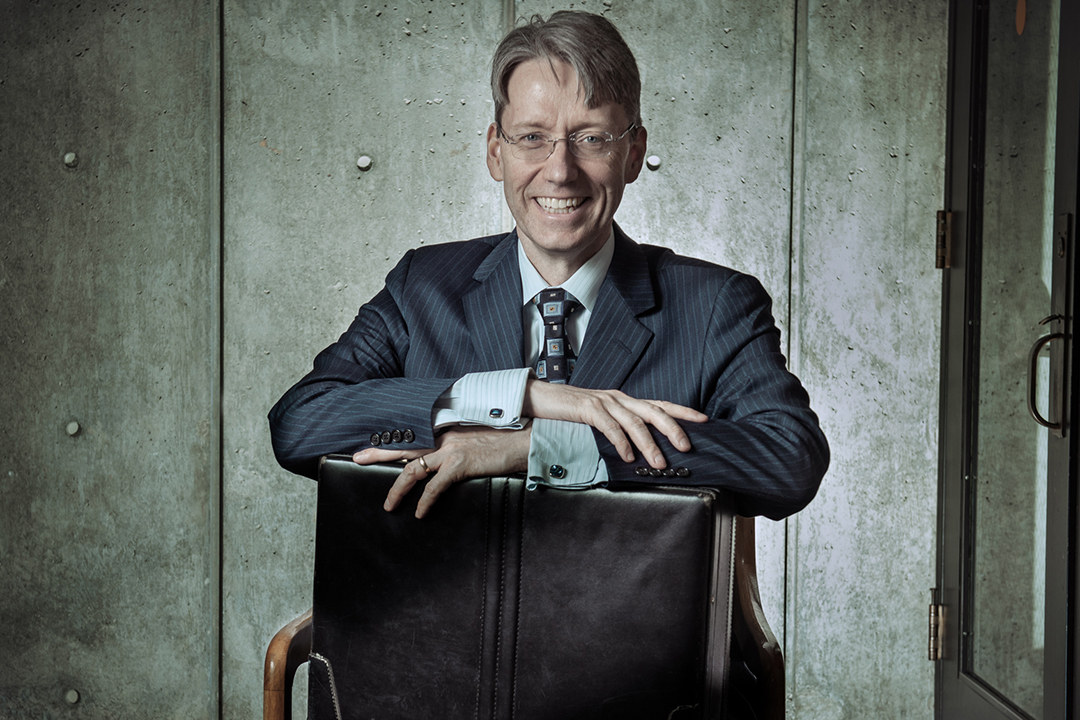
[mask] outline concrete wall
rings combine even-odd
[[[942,204],[947,34],[947,3],[889,3],[827,2],[801,8],[798,72],[796,154],[800,156],[792,294],[793,364],[810,390],[833,449],[832,468],[815,503],[788,524],[787,605],[789,686],[795,718],[932,718],[932,664],[926,660],[926,609],[934,583],[940,282],[932,260],[935,212]]]
[[[72,2],[40,10],[3,10],[0,52],[1,154],[16,171],[2,178],[9,232],[0,241],[0,359],[16,379],[2,385],[0,563],[15,569],[16,591],[0,600],[0,614],[23,627],[0,666],[0,715],[66,717],[65,692],[125,668],[140,679],[176,669],[177,718],[216,714],[217,657],[221,665],[221,715],[228,718],[255,717],[261,700],[261,657],[274,630],[309,606],[315,485],[273,465],[264,418],[270,405],[344,327],[407,247],[496,232],[508,223],[500,192],[483,165],[483,133],[493,113],[485,79],[490,50],[514,17],[564,7],[534,0],[371,3],[223,2],[223,48],[216,54],[215,9],[192,0],[155,11],[83,9]],[[933,269],[933,216],[942,199],[947,4],[796,3],[792,0],[644,2],[587,0],[575,6],[608,13],[640,57],[650,149],[663,163],[630,187],[617,219],[631,236],[754,273],[771,292],[793,369],[805,380],[833,445],[834,463],[818,501],[786,523],[760,522],[759,570],[769,618],[786,645],[792,718],[932,717],[932,667],[924,655],[926,590],[933,584],[939,280]],[[132,690],[99,704],[97,692],[119,693],[114,683],[79,700],[82,717],[144,716],[159,700]],[[215,71],[223,63],[223,210],[216,209]],[[184,633],[195,639],[175,659],[158,659]],[[221,437],[216,422],[217,362],[221,362]],[[105,637],[72,648],[84,626]],[[116,607],[128,610],[138,634],[118,624]],[[81,153],[74,171],[62,165],[69,147]],[[74,418],[84,429],[71,438],[64,428]],[[356,169],[361,154],[374,159],[370,171]]]
[[[0,718],[208,718],[216,716],[217,481],[215,392],[219,345],[216,329],[217,255],[215,208],[216,119],[212,111],[214,15],[208,2],[185,0],[166,4],[103,3],[3,4],[0,14],[0,183],[3,225],[0,235],[0,505],[0,614],[6,633],[0,660]],[[74,168],[64,164],[67,152],[75,155]]]

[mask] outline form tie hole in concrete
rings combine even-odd
[[[65,699],[69,704],[74,705],[78,703],[80,699],[80,695],[78,691],[74,689],[69,689],[65,695]]]

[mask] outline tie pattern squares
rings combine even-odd
[[[536,305],[544,323],[544,340],[535,370],[538,378],[554,383],[566,384],[573,371],[576,359],[565,333],[565,320],[581,305],[578,301],[561,288],[552,288],[540,292],[536,297]]]

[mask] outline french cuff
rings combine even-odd
[[[453,384],[437,401],[434,408],[433,425],[436,429],[452,424],[482,425],[495,428],[520,429],[524,426],[521,415],[526,383],[530,372],[529,367],[505,370],[473,373],[465,375]]]
[[[541,484],[564,488],[586,488],[606,483],[608,479],[606,467],[599,454],[591,427],[585,424],[540,418],[535,418],[532,423],[528,468],[529,485]]]

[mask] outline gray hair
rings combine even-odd
[[[496,49],[492,62],[491,82],[496,122],[500,122],[503,111],[508,103],[508,84],[513,70],[522,63],[543,58],[553,65],[555,60],[565,62],[575,70],[587,107],[594,108],[606,102],[615,102],[623,107],[631,121],[640,125],[640,75],[634,55],[615,26],[603,16],[581,11],[557,11],[546,21],[539,15],[535,15],[526,23],[509,32]]]

